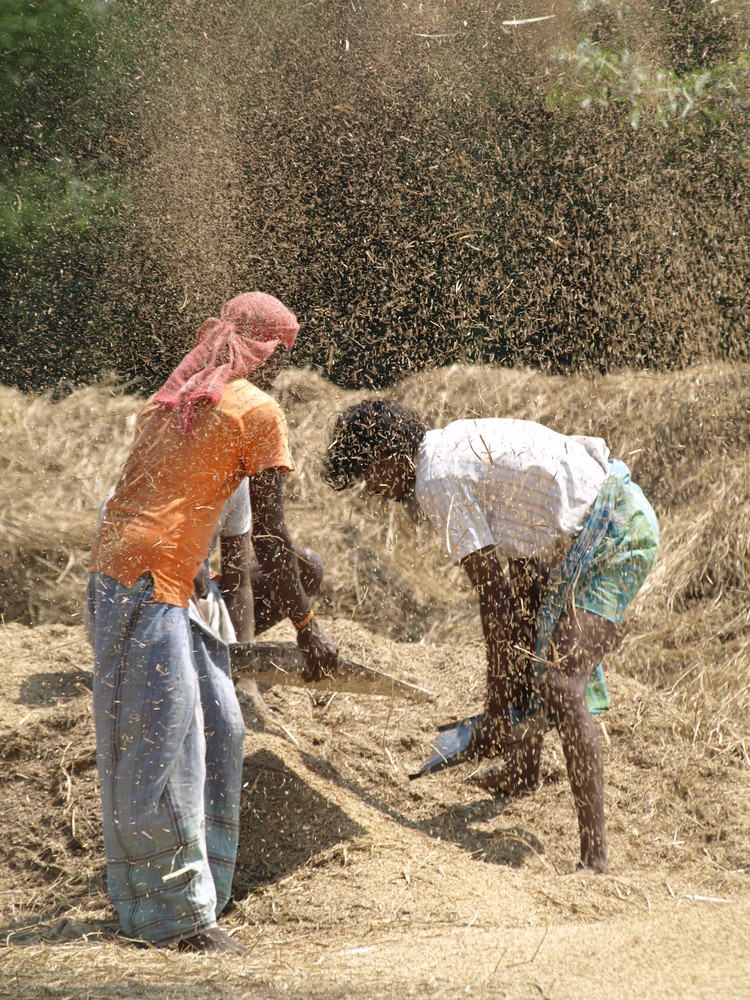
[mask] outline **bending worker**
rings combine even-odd
[[[603,439],[563,435],[535,422],[512,419],[458,420],[441,429],[428,430],[415,412],[381,398],[353,405],[337,419],[325,458],[323,478],[339,490],[362,478],[370,492],[398,501],[412,497],[445,538],[452,562],[462,565],[478,596],[488,662],[485,710],[475,734],[475,750],[480,758],[499,754],[511,721],[539,700],[560,735],[580,827],[580,870],[608,872],[602,753],[590,711],[608,709],[608,698],[599,663],[616,639],[616,627],[653,565],[659,542],[655,513],[623,463],[612,459]],[[517,795],[538,788],[542,736],[524,742],[498,764],[488,767],[474,782],[489,791]],[[507,560],[507,577],[500,560]]]
[[[284,518],[282,475],[293,469],[286,423],[278,403],[266,394],[293,347],[299,327],[295,316],[274,297],[256,292],[238,295],[199,328],[196,345],[139,414],[133,444],[103,516],[91,557],[88,603],[94,634],[94,708],[108,885],[124,934],[152,943],[208,951],[245,952],[243,947],[217,926],[217,917],[228,901],[236,853],[244,727],[231,679],[210,655],[197,659],[187,611],[196,576],[225,503],[246,476],[252,508],[252,543],[262,571],[273,583],[275,603],[295,625],[309,680],[336,669],[338,650],[313,617]],[[238,635],[248,637],[239,607],[234,609]]]

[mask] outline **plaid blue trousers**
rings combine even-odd
[[[129,589],[103,574],[91,574],[87,597],[94,644],[94,712],[108,887],[124,934],[159,945],[210,928],[229,899],[238,839],[244,723],[230,674],[228,647],[190,623],[186,609],[152,601],[153,581],[147,574]]]

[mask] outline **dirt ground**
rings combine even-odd
[[[246,960],[205,958],[139,949],[116,937],[116,922],[106,893],[90,700],[91,659],[81,626],[8,624],[0,630],[4,680],[0,700],[0,756],[2,760],[0,995],[18,997],[219,996],[390,997],[399,995],[505,997],[747,997],[750,978],[749,771],[741,762],[705,754],[657,692],[619,674],[616,652],[608,670],[614,709],[603,724],[612,876],[567,877],[578,857],[575,817],[556,735],[546,737],[543,786],[535,796],[519,801],[496,800],[464,783],[472,763],[412,782],[407,775],[425,760],[436,726],[480,705],[484,658],[478,638],[459,651],[452,645],[397,644],[340,619],[326,622],[347,653],[429,687],[436,699],[426,706],[362,695],[315,695],[298,688],[270,688],[265,697],[281,724],[262,722],[251,701],[243,697],[247,732],[240,850],[232,906],[223,923],[251,948]],[[278,626],[274,638],[289,639],[288,626]]]
[[[427,704],[275,686],[266,692],[269,714],[242,698],[247,725],[240,845],[232,905],[221,921],[249,947],[247,959],[211,958],[138,948],[120,937],[106,890],[91,704],[92,662],[79,611],[97,510],[129,446],[139,401],[106,384],[84,388],[59,401],[0,390],[0,657],[0,996],[24,998],[320,997],[466,996],[524,998],[744,998],[750,996],[750,608],[750,366],[709,365],[661,375],[619,372],[594,380],[480,366],[453,366],[410,378],[390,391],[439,427],[457,417],[510,414],[543,421],[566,433],[603,433],[614,453],[625,457],[659,514],[662,541],[656,565],[629,611],[617,645],[604,662],[613,708],[598,725],[604,753],[611,876],[568,877],[579,856],[576,819],[556,733],[545,737],[542,786],[532,798],[499,801],[467,784],[471,762],[412,782],[408,776],[427,758],[437,725],[473,713],[482,705],[485,665],[479,618],[463,573],[450,567],[438,537],[399,508],[328,490],[315,471],[332,413],[357,397],[304,370],[285,372],[276,388],[290,424],[297,469],[287,483],[287,512],[293,536],[314,546],[325,559],[326,577],[315,607],[346,655],[429,688],[436,697]],[[278,626],[271,638],[292,640],[289,624]]]

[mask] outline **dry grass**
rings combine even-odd
[[[646,660],[648,678],[687,704],[699,696],[701,719],[716,745],[746,754],[748,690],[745,680],[750,650],[750,365],[710,364],[667,374],[620,372],[595,378],[547,376],[528,370],[459,365],[418,374],[393,387],[391,393],[438,426],[461,416],[513,415],[543,421],[564,432],[601,434],[626,461],[656,507],[662,527],[662,545],[656,566],[631,612],[631,626],[623,648],[641,664]],[[79,389],[58,403],[2,387],[0,515],[3,525],[0,588],[4,620],[79,622],[89,548],[99,502],[108,489],[129,446],[140,398],[120,395],[112,384]],[[337,494],[322,485],[316,469],[334,413],[364,393],[342,391],[314,373],[290,369],[279,380],[278,393],[291,425],[298,472],[288,482],[288,508],[293,534],[320,549],[328,570],[320,608],[329,615],[351,619],[398,640],[438,640],[478,634],[474,607],[461,573],[450,565],[435,534],[403,509],[357,493]]]
[[[345,647],[385,658],[440,693],[436,705],[413,706],[359,697],[314,698],[289,688],[266,694],[299,744],[258,723],[248,703],[240,844],[233,907],[223,922],[252,949],[246,962],[224,962],[132,948],[119,938],[106,891],[93,747],[87,653],[80,627],[11,625],[0,631],[0,650],[7,673],[0,703],[0,758],[2,762],[0,916],[0,971],[9,996],[24,997],[216,996],[387,997],[417,991],[430,996],[450,995],[470,984],[474,997],[533,996],[540,980],[549,994],[565,999],[594,996],[587,985],[604,979],[632,984],[648,968],[649,982],[619,996],[676,995],[652,991],[667,956],[679,956],[679,969],[670,971],[670,988],[696,975],[695,935],[726,962],[711,968],[709,980],[733,983],[740,970],[727,946],[742,938],[750,825],[748,765],[709,746],[704,729],[692,729],[693,716],[666,692],[622,675],[615,657],[608,669],[615,709],[606,721],[607,814],[615,874],[607,880],[561,879],[575,859],[575,822],[558,741],[550,736],[543,765],[543,787],[535,797],[504,805],[465,788],[461,768],[412,785],[405,774],[422,756],[436,725],[481,698],[482,644],[394,645],[345,621],[331,619],[330,628]],[[597,934],[599,973],[576,947],[582,933]],[[618,972],[617,953],[629,956]]]
[[[31,623],[53,620],[79,621],[82,587],[99,504],[105,495],[130,442],[139,400],[119,394],[114,386],[102,385],[78,390],[55,404],[49,396],[29,396],[9,387],[1,387],[2,413],[0,420],[0,518],[3,528],[0,541],[2,612],[7,621],[20,618]]]

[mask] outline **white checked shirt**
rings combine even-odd
[[[442,533],[452,561],[457,564],[473,552],[494,545],[501,556],[513,558],[534,557],[549,562],[555,561],[562,544],[578,534],[608,473],[609,450],[603,439],[563,435],[535,422],[512,419],[457,420],[444,428],[426,432],[417,460],[415,494],[420,507]]]

